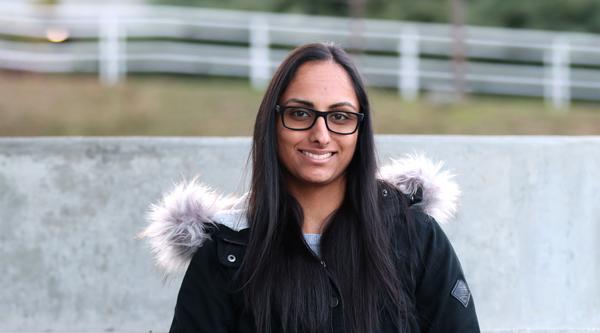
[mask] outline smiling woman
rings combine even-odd
[[[345,193],[345,182],[344,173],[354,155],[358,134],[356,130],[358,126],[358,118],[353,111],[359,111],[358,101],[350,77],[342,67],[333,61],[312,61],[301,65],[280,99],[283,111],[278,114],[281,119],[277,124],[278,156],[286,171],[286,188],[304,207],[311,206],[311,200],[319,205],[304,210],[303,232],[308,233],[321,233],[324,226],[323,219],[339,206]],[[304,107],[314,107],[328,111],[317,115],[315,111]],[[324,204],[319,198],[327,198],[330,204]],[[341,131],[346,133],[331,133],[330,129]]]
[[[403,167],[400,173],[386,172],[387,178],[378,180],[369,102],[360,75],[347,54],[339,47],[328,44],[307,44],[293,51],[279,66],[262,100],[255,122],[252,150],[252,180],[249,195],[235,202],[218,203],[214,196],[193,183],[166,196],[162,204],[155,206],[144,235],[150,238],[159,262],[167,268],[189,265],[178,296],[171,332],[437,332],[462,333],[479,332],[473,300],[458,260],[448,240],[435,220],[424,212],[442,212],[441,217],[452,216],[458,189],[454,183],[437,175],[414,176],[423,173],[417,164],[415,172]],[[428,183],[428,179],[443,179],[439,184]]]

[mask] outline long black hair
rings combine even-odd
[[[330,278],[335,280],[341,294],[344,308],[344,323],[348,332],[371,332],[377,330],[384,305],[391,305],[400,312],[405,304],[405,298],[392,255],[389,227],[382,216],[376,171],[377,167],[369,102],[360,74],[347,53],[339,47],[332,44],[315,43],[301,46],[290,53],[276,71],[265,93],[256,118],[251,155],[252,165],[252,179],[247,213],[250,229],[248,246],[239,273],[246,309],[253,315],[258,332],[271,332],[273,323],[289,332],[316,332],[322,330],[329,320],[331,311],[330,304],[333,292]],[[321,259],[312,254],[304,241],[302,230],[303,212],[297,200],[285,189],[285,169],[278,159],[275,106],[301,65],[310,61],[332,61],[340,65],[350,77],[360,108],[365,118],[359,130],[355,153],[346,171],[346,193],[340,208],[332,216],[321,237]]]

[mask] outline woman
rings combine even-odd
[[[253,171],[249,195],[241,199],[220,198],[196,183],[179,187],[164,198],[162,204],[154,207],[144,236],[150,238],[159,264],[171,270],[188,265],[178,298],[170,332],[480,332],[473,302],[458,260],[449,242],[435,220],[423,212],[438,212],[443,219],[452,213],[457,190],[451,182],[448,193],[430,193],[437,185],[423,183],[424,179],[411,177],[406,164],[399,164],[400,173],[387,171],[385,180],[378,180],[369,102],[358,71],[342,48],[327,44],[307,44],[293,51],[279,66],[260,105],[254,130],[252,151]],[[448,183],[444,173],[431,175]],[[416,171],[422,171],[424,166],[416,166]]]

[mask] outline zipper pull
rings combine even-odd
[[[320,262],[324,269],[325,268],[327,267],[325,262],[322,260]]]

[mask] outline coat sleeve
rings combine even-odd
[[[436,221],[429,216],[423,214],[416,223],[422,225],[418,237],[421,245],[420,249],[421,265],[417,280],[415,293],[416,305],[421,332],[434,333],[478,333],[480,330],[474,304],[473,298],[464,275],[458,258],[447,237]]]
[[[226,271],[218,262],[215,241],[207,240],[196,252],[188,267],[179,291],[170,333],[185,333],[189,332],[200,333],[219,333],[232,332],[235,318],[231,295],[228,290]]]

